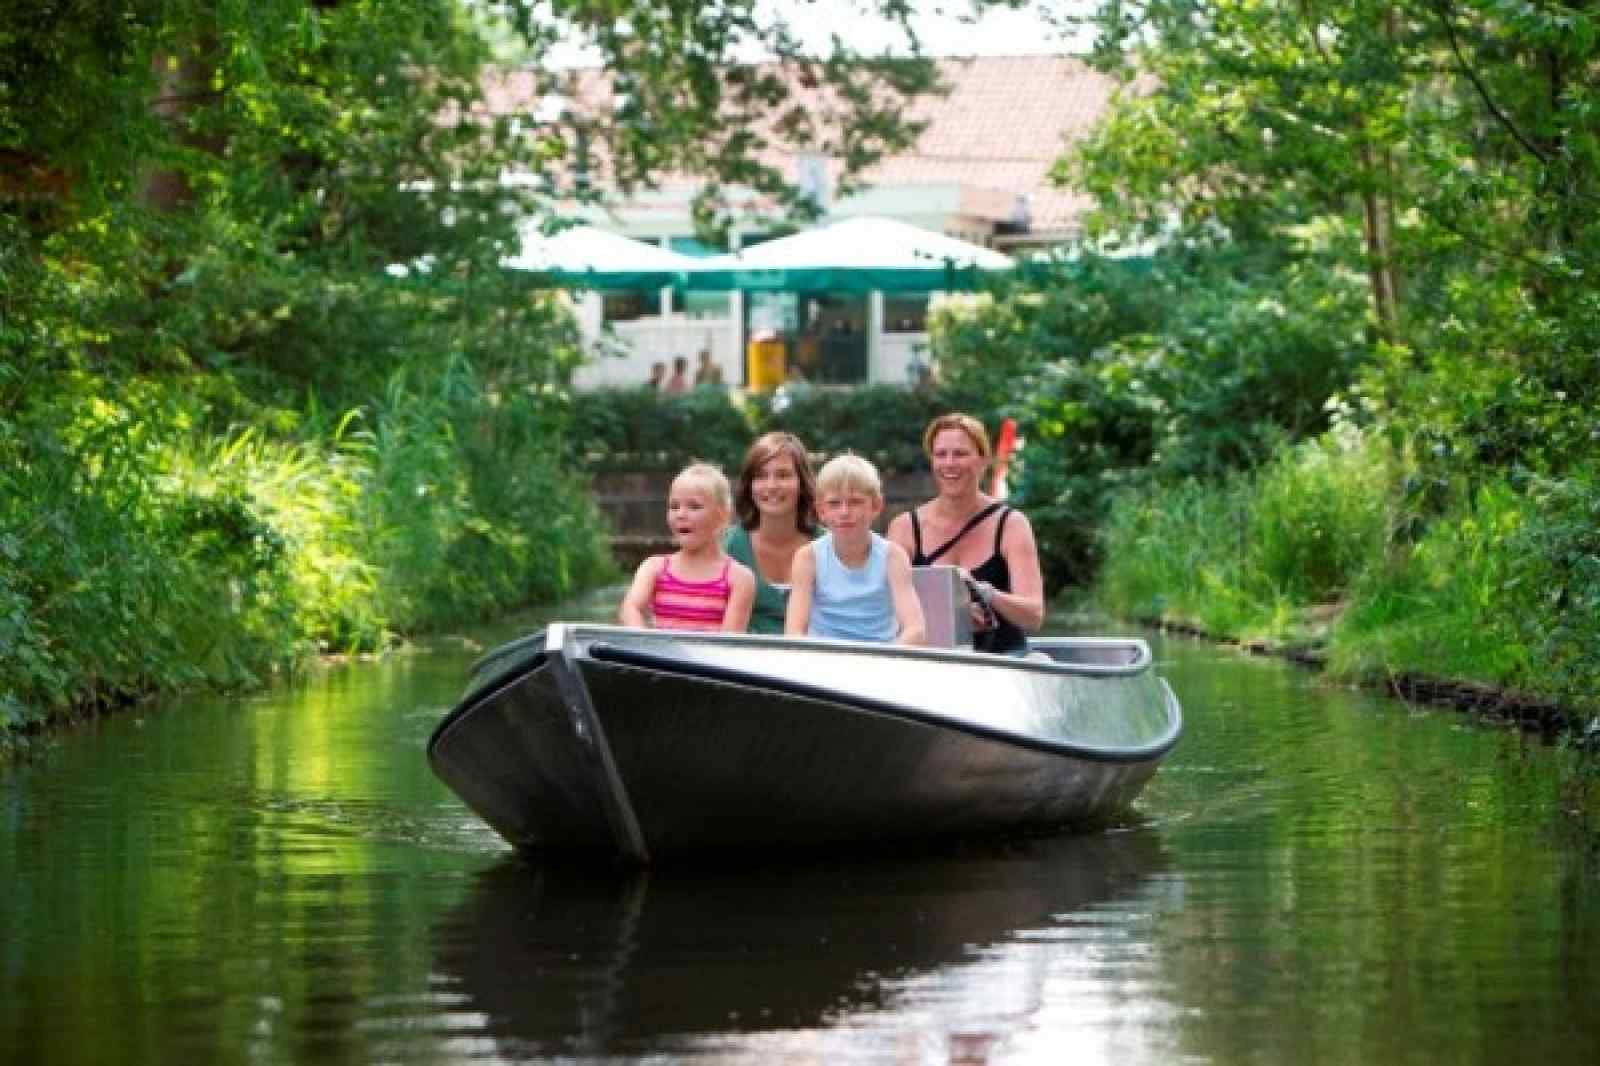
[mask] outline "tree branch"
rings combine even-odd
[[[1468,64],[1462,51],[1451,16],[1449,0],[1436,0],[1436,9],[1460,71],[1468,78],[1493,118],[1500,123],[1525,150],[1532,155],[1542,164],[1547,164],[1549,160],[1545,152],[1520,130],[1508,115],[1503,112],[1493,99],[1473,68]]]

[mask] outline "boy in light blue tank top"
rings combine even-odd
[[[785,623],[785,634],[913,645],[925,644],[925,620],[913,585],[909,558],[903,549],[875,533],[871,527],[883,508],[881,481],[872,463],[849,453],[827,462],[817,476],[818,516],[830,532],[797,550],[792,562],[792,585]]]

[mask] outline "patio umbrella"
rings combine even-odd
[[[691,259],[684,269],[683,284],[689,290],[724,291],[949,291],[975,288],[985,272],[1012,269],[1015,261],[1000,252],[887,218],[860,217],[763,243],[736,253],[703,259]]]
[[[524,223],[521,232],[521,246],[517,254],[501,261],[504,267],[546,276],[557,283],[596,289],[653,289],[676,284],[682,270],[696,262],[691,257],[589,225],[572,226],[553,234],[543,234],[536,222]]]

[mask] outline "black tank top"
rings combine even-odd
[[[997,522],[993,550],[990,557],[969,571],[974,578],[988,583],[1001,592],[1011,592],[1011,577],[1008,564],[1001,551],[1004,526],[1013,509],[999,501],[995,501],[972,516],[950,540],[930,553],[924,553],[919,520],[915,507],[909,513],[913,532],[914,550],[910,560],[913,566],[931,565],[959,542],[978,525],[997,510],[1001,512]],[[1008,621],[995,612],[998,623],[996,628],[974,633],[974,650],[996,653],[1002,653],[1025,649],[1027,645],[1025,632],[1018,626]]]

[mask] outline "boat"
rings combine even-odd
[[[496,649],[476,663],[463,698],[435,727],[426,750],[434,773],[510,845],[523,852],[586,852],[643,864],[691,852],[803,849],[919,838],[1024,833],[1104,826],[1124,814],[1183,732],[1182,710],[1168,683],[1155,673],[1149,646],[1140,639],[1069,637],[1037,639],[1024,659],[953,648],[914,648],[808,638],[675,632],[563,621]]]

